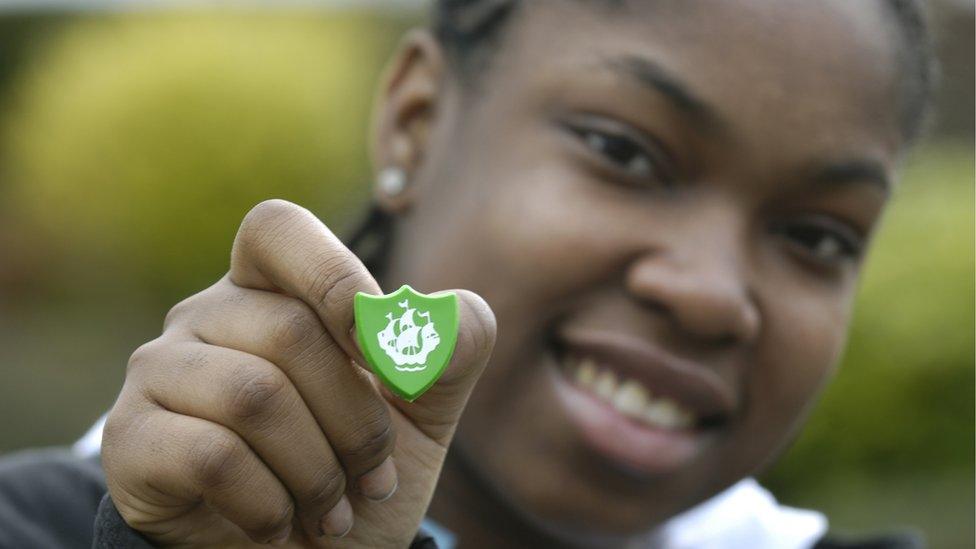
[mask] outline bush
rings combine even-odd
[[[137,15],[76,20],[42,49],[14,89],[15,100],[8,106],[2,154],[12,209],[28,226],[22,238],[48,253],[55,284],[69,284],[78,276],[147,288],[169,301],[210,281],[224,271],[236,226],[250,206],[270,196],[293,200],[340,224],[366,190],[366,120],[379,63],[388,50],[389,25],[356,16],[215,14]]]

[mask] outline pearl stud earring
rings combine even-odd
[[[386,195],[393,197],[402,194],[405,189],[407,184],[405,172],[401,169],[393,167],[389,167],[382,170],[379,175],[378,180],[379,189]]]

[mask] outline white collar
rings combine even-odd
[[[827,518],[822,514],[815,511],[793,508],[779,504],[772,494],[751,478],[746,478],[710,499],[669,520],[651,538],[658,543],[651,545],[663,549],[687,549],[698,548],[721,549],[806,549],[816,544],[827,532]]]

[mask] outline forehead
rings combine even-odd
[[[873,146],[872,156],[893,155],[899,145],[896,34],[892,28],[894,21],[881,0],[675,0],[616,2],[593,0],[539,0],[527,2],[515,18],[498,59],[500,71],[508,71],[506,87],[518,86],[518,79],[559,87],[572,86],[573,80],[597,78],[602,68],[624,55],[648,59],[671,74],[728,122],[737,143],[762,153],[772,140],[781,142],[784,130],[802,133],[805,145],[830,149]]]

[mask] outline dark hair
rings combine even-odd
[[[455,69],[464,75],[480,74],[488,61],[505,24],[523,3],[519,0],[434,0],[433,31],[444,47]],[[900,38],[898,55],[906,76],[903,80],[904,104],[900,127],[908,143],[914,141],[926,123],[935,79],[935,64],[925,15],[924,0],[882,0],[894,17]],[[623,0],[599,0],[605,4],[620,3]]]
[[[937,76],[937,64],[933,51],[932,42],[925,13],[924,0],[885,0],[897,22],[897,27],[902,37],[899,54],[900,60],[907,76],[903,79],[904,101],[902,120],[902,131],[909,143],[913,143],[923,129],[928,120]]]
[[[482,73],[491,56],[504,27],[523,2],[519,0],[434,0],[433,32],[445,49],[449,61],[457,72],[469,80]],[[926,122],[934,86],[936,70],[924,8],[924,0],[882,0],[894,18],[900,36],[898,58],[904,69],[903,87],[904,103],[900,127],[908,143],[914,141]],[[393,243],[392,218],[373,204],[367,215],[348,240],[349,247],[362,259],[367,267],[377,277],[383,276],[387,253]],[[599,0],[607,4],[619,3],[623,0]]]

